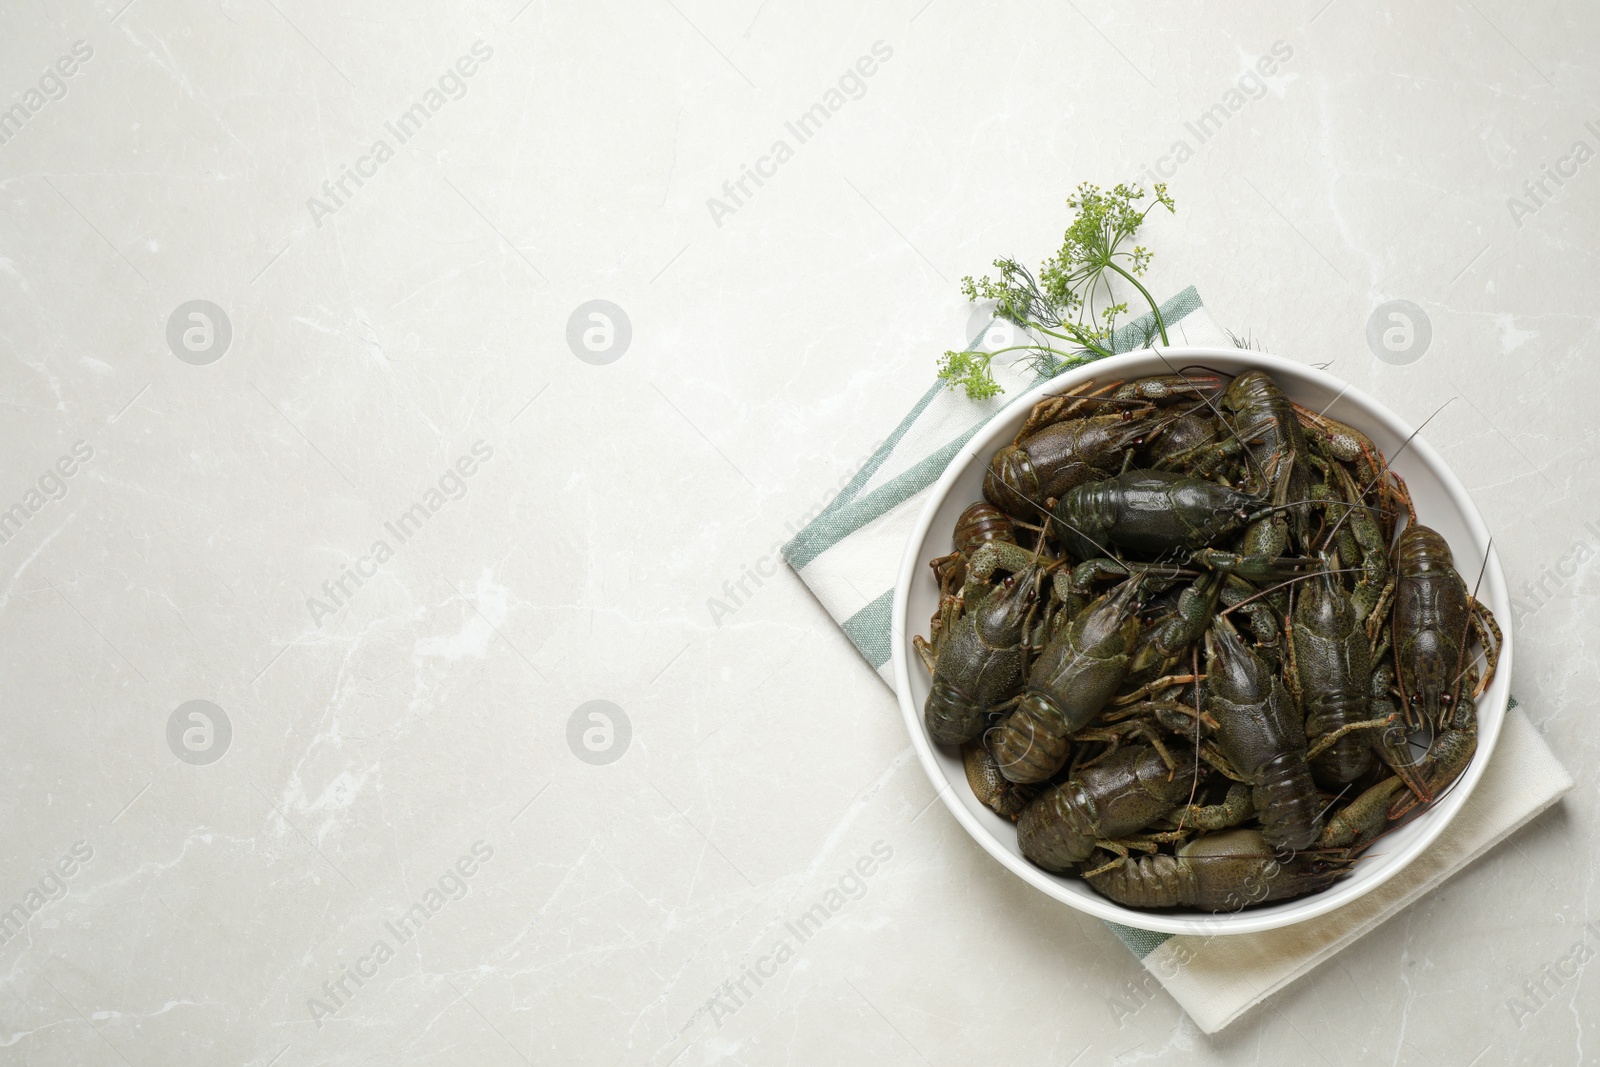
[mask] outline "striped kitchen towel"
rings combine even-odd
[[[1572,780],[1513,700],[1492,759],[1471,798],[1433,845],[1396,877],[1336,912],[1286,928],[1257,934],[1202,937],[1164,934],[1106,923],[1205,1033],[1215,1032],[1413,902],[1553,804],[1572,786]],[[931,487],[969,439],[1017,395],[1041,381],[1025,365],[996,366],[992,370],[1007,395],[976,402],[935,382],[840,493],[783,548],[785,558],[880,677],[892,687],[890,636],[893,586],[907,539]],[[1205,309],[1192,286],[1161,306],[1172,344],[1227,346],[1231,339]],[[1144,345],[1152,324],[1147,315],[1119,329],[1112,340],[1115,352],[1130,351]],[[1135,985],[1122,1009],[1130,1013],[1143,1005],[1142,987]],[[1002,347],[984,332],[968,348]]]

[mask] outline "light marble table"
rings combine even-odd
[[[1600,244],[1600,86],[1592,56],[1600,15],[1580,2],[1378,5],[1320,0],[1243,14],[1236,5],[713,2],[316,4],[303,0],[16,0],[0,20],[0,350],[4,354],[0,617],[5,678],[0,1061],[28,1065],[677,1063],[1574,1063],[1600,1046],[1594,841],[1597,569],[1595,251]],[[1131,1014],[1114,1006],[1143,973],[1108,931],[1001,872],[936,805],[888,693],[773,551],[928,385],[936,353],[967,340],[958,280],[1004,252],[1035,262],[1052,250],[1075,182],[1132,180],[1167,175],[1179,210],[1149,227],[1157,293],[1196,283],[1217,319],[1272,351],[1330,367],[1419,423],[1477,497],[1520,598],[1515,690],[1580,785],[1528,830],[1220,1036],[1205,1037],[1159,992]],[[1378,360],[1365,337],[1375,307],[1413,301],[1432,331],[1418,360]],[[841,897],[819,928],[790,926],[831,892]]]

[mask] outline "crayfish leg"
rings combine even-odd
[[[1192,674],[1170,675],[1160,678],[1140,687],[1132,692],[1118,697],[1112,701],[1112,706],[1119,707],[1147,700],[1154,694],[1173,687],[1205,680],[1205,674]]]
[[[1235,783],[1230,786],[1223,802],[1211,805],[1187,805],[1169,814],[1168,818],[1180,830],[1186,826],[1192,830],[1215,831],[1238,825],[1254,814],[1253,791],[1247,784]]]
[[[1488,607],[1469,595],[1469,609],[1473,627],[1484,648],[1485,662],[1485,673],[1472,694],[1474,698],[1480,697],[1492,682],[1496,672],[1504,638],[1502,630]]]
[[[1037,403],[1013,441],[1013,446],[1020,446],[1027,437],[1052,425],[1074,418],[1084,405],[1083,398],[1104,396],[1123,384],[1121,379],[1096,390],[1094,380],[1089,380],[1063,393],[1051,396]]]
[[[1478,735],[1475,702],[1470,698],[1462,698],[1447,727],[1431,743],[1427,752],[1417,764],[1415,776],[1422,782],[1426,796],[1420,795],[1414,788],[1412,794],[1397,800],[1389,809],[1390,819],[1399,819],[1421,803],[1430,802],[1450,787],[1465,770],[1476,752]]]
[[[1375,729],[1386,727],[1392,723],[1394,716],[1388,715],[1383,717],[1348,723],[1326,734],[1320,735],[1308,751],[1307,760],[1314,759],[1333,746],[1337,741],[1355,731]]]
[[[1098,867],[1083,873],[1082,877],[1087,879],[1119,867],[1130,859],[1130,850],[1135,849],[1152,854],[1158,851],[1160,840],[1167,836],[1162,834],[1153,834],[1122,838],[1117,840],[1095,840],[1095,847],[1114,854],[1114,859]]]
[[[1404,480],[1396,471],[1388,470],[1388,476],[1395,482],[1394,493],[1399,502],[1403,504],[1406,510],[1409,523],[1415,525],[1418,521],[1412,497]]]

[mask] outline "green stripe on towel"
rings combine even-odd
[[[1137,958],[1142,960],[1172,937],[1170,934],[1130,927],[1107,920],[1103,920],[1107,926]]]
[[[841,624],[842,629],[869,663],[876,670],[890,659],[891,616],[894,592],[892,587]]]

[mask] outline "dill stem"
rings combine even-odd
[[[1075,358],[1065,353],[1046,345],[1030,344],[1009,346],[989,352],[985,352],[981,354],[991,357],[1013,350],[1036,350],[1049,352],[1067,359]]]
[[[1041,333],[1067,341],[1073,344],[1081,345],[1085,349],[1097,352],[1102,356],[1109,356],[1113,354],[1110,350],[1091,343],[1086,342],[1080,337],[1076,337],[1048,329],[1037,323],[1031,321],[1026,324],[1029,328]],[[1034,346],[1043,347],[1047,350],[1059,354],[1063,354],[1048,346]]]
[[[1122,276],[1136,288],[1143,295],[1150,307],[1163,344],[1171,345],[1159,307],[1150,293],[1133,275],[1113,262],[1108,261],[1106,265],[1112,270]]]

